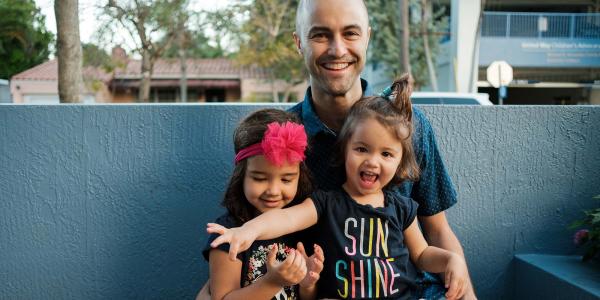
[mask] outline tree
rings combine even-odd
[[[45,28],[45,18],[35,4],[33,0],[0,0],[0,43],[0,78],[9,79],[14,75],[32,67],[38,65],[47,60],[50,53],[50,45],[54,40],[54,35]]]
[[[417,87],[433,84],[431,78],[436,75],[428,69],[427,55],[430,57],[430,66],[435,66],[435,58],[439,50],[440,38],[448,28],[448,20],[443,6],[430,8],[431,14],[427,11],[423,12],[419,0],[410,0],[410,12],[415,14],[409,14],[410,28],[414,28],[410,32],[409,53],[411,73],[414,78]],[[385,64],[389,76],[394,77],[401,75],[405,67],[399,58],[402,44],[398,34],[401,30],[401,18],[396,14],[389,13],[393,11],[400,12],[398,1],[380,0],[365,1],[369,10],[370,22],[372,30],[370,49],[371,61]],[[422,18],[422,13],[427,13],[426,18]]]
[[[230,20],[231,24],[221,26],[229,29],[239,43],[239,51],[236,56],[236,60],[242,65],[262,67],[268,71],[272,89],[272,97],[274,102],[279,102],[279,96],[274,82],[279,79],[287,83],[283,100],[287,101],[292,87],[306,80],[306,73],[301,56],[298,53],[291,37],[295,27],[295,10],[298,0],[256,0],[254,1],[240,1],[226,10],[221,12],[221,20]],[[238,24],[234,23],[242,16],[242,21]]]
[[[112,65],[111,57],[105,50],[94,44],[90,43],[82,43],[83,62],[83,66],[101,67],[106,69],[110,69],[111,63]]]
[[[173,42],[176,36],[177,30],[181,28],[178,21],[186,12],[188,4],[186,0],[143,0],[127,1],[109,0],[104,7],[105,13],[111,18],[111,22],[108,22],[104,28],[113,32],[117,30],[113,25],[115,19],[121,27],[127,30],[138,47],[134,51],[138,52],[142,58],[141,71],[141,79],[138,100],[144,102],[148,102],[150,97],[150,89],[151,77],[156,60],[161,57],[166,48]]]
[[[55,11],[57,27],[57,47],[58,69],[58,82],[59,98],[61,103],[80,103],[83,89],[82,74],[82,52],[79,31],[78,6],[78,0],[61,0],[55,2]]]

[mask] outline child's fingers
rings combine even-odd
[[[276,263],[276,255],[278,251],[278,247],[277,243],[274,243],[268,253],[267,259],[267,263],[271,266],[274,266]]]
[[[316,258],[317,258],[322,262],[324,262],[324,254],[322,249],[318,244],[314,244],[314,253]]]
[[[307,255],[304,247],[302,242],[298,242],[297,245],[297,251],[305,257],[303,258],[307,258]]]
[[[319,260],[319,259],[315,257],[311,259],[313,260],[313,267],[312,271],[316,272],[320,272],[319,273],[323,270],[324,266],[324,265],[323,261]]]
[[[208,223],[207,226],[207,232],[210,233],[224,234],[226,232],[227,228],[219,224],[213,223]]]
[[[225,235],[221,235],[211,242],[211,244],[210,244],[212,248],[215,248],[222,244],[227,243],[231,243],[230,238],[229,236]]]
[[[235,261],[237,256],[238,250],[237,244],[232,245],[231,243],[230,245],[229,254],[229,258],[231,261]]]
[[[449,299],[457,299],[458,289],[459,291],[459,282],[451,274],[450,279],[448,290],[446,294],[446,298]]]
[[[291,249],[288,254],[286,258],[281,264],[281,268],[288,268],[292,266],[296,255],[296,251],[293,249]]]

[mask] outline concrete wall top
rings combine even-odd
[[[232,130],[244,115],[261,107],[257,105],[0,105],[0,271],[0,299],[78,298],[91,299],[129,298],[192,298],[206,278],[208,269],[200,254],[207,236],[204,232],[205,224],[220,214],[219,202],[232,166]],[[515,253],[575,254],[567,225],[581,216],[581,210],[598,205],[590,198],[600,192],[600,107],[584,106],[487,107],[459,106],[428,106],[422,108],[433,124],[441,151],[458,191],[459,203],[447,211],[450,222],[462,243],[479,296],[485,299],[511,298],[514,286],[511,261]]]

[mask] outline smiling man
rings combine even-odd
[[[337,134],[342,126],[351,106],[364,95],[368,96],[373,94],[367,82],[359,77],[364,68],[371,31],[368,20],[368,13],[363,0],[301,0],[297,11],[296,28],[294,38],[298,51],[303,57],[310,76],[310,84],[303,101],[290,109],[301,117],[310,140],[310,144],[306,162],[312,173],[315,186],[321,189],[330,190],[341,186],[345,180],[344,167],[333,163],[333,158],[337,150],[336,146]],[[393,188],[396,192],[412,198],[419,203],[418,219],[429,244],[457,253],[464,256],[462,247],[449,225],[444,211],[456,203],[456,193],[438,150],[433,130],[428,120],[418,108],[414,108],[414,127],[413,144],[421,172],[421,179],[416,182],[408,182]],[[422,298],[435,299],[442,297],[445,291],[443,283],[438,276],[424,273],[417,278],[420,287],[418,292]],[[476,299],[471,285],[464,299]]]

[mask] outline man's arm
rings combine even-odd
[[[418,218],[426,239],[430,245],[438,247],[458,254],[464,259],[464,251],[458,239],[452,230],[448,222],[444,211],[443,211],[431,216],[419,216]],[[476,299],[473,286],[469,274],[468,281],[468,287],[465,295],[463,299]]]

